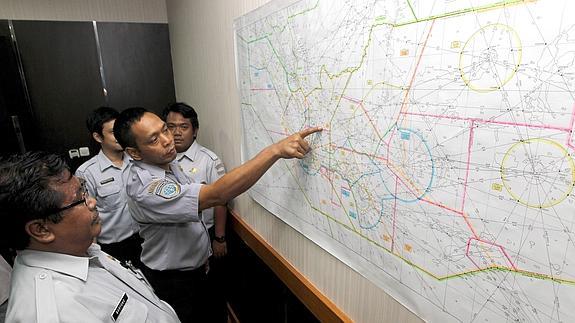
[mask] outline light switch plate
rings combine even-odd
[[[77,158],[81,157],[80,156],[78,149],[70,149],[69,151],[69,155],[70,159]]]
[[[80,147],[79,150],[79,155],[83,157],[85,156],[89,156],[90,154],[89,148],[87,147]]]

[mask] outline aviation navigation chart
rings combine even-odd
[[[325,130],[308,138],[313,150],[303,159],[278,162],[249,192],[257,202],[379,286],[425,320],[464,322],[575,322],[575,192],[574,131],[575,114],[575,0],[415,0],[351,1],[304,0],[300,1],[273,1],[235,21],[236,57],[244,135],[243,156],[250,159],[264,147],[302,129],[319,125]]]

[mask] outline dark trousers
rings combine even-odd
[[[208,275],[208,282],[209,288],[212,294],[212,301],[209,308],[211,315],[211,322],[218,323],[226,323],[228,314],[227,311],[227,286],[229,286],[227,280],[229,276],[226,273],[228,267],[227,262],[228,255],[221,258],[215,258],[213,255],[210,259],[210,269]],[[215,234],[215,226],[213,226],[208,230],[210,237],[210,241],[213,241]]]
[[[208,287],[208,277],[206,271],[206,267],[203,266],[197,269],[189,271],[169,270],[159,271],[144,267],[144,274],[154,289],[157,296],[171,305],[176,312],[179,318],[183,323],[196,322],[213,322],[209,308],[211,303],[211,293]]]
[[[142,250],[141,244],[143,243],[143,239],[136,233],[130,237],[120,242],[108,244],[100,244],[102,251],[103,251],[117,259],[123,262],[130,261],[136,268],[142,269],[143,265],[140,259],[141,254]]]

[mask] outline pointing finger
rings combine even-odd
[[[313,133],[320,131],[324,130],[323,129],[322,127],[310,127],[312,128],[305,129],[299,132],[300,136],[303,138],[304,138]]]

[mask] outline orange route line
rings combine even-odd
[[[399,121],[399,116],[403,114],[405,109],[406,109],[408,96],[412,87],[413,83],[415,79],[418,68],[423,56],[423,54],[435,22],[435,19],[433,19],[430,28],[423,45],[420,53],[412,76],[408,87],[407,87],[403,102],[402,101],[402,106],[398,115],[398,117],[397,121]]]
[[[389,161],[384,157],[373,154],[365,153],[352,149],[340,146],[338,146],[332,143],[330,145],[332,148],[341,150],[356,154],[361,155],[372,158],[381,160],[385,162]]]
[[[422,59],[424,51],[426,47],[434,25],[436,19],[433,19],[427,35],[418,58],[413,74],[410,80],[409,86],[407,87],[402,106],[399,113],[396,121],[399,122],[400,116],[406,114],[408,96],[414,82],[418,68]],[[468,218],[464,212],[453,209],[443,205],[432,201],[427,199],[421,199],[426,202],[451,211],[462,216],[475,238],[478,236]]]

